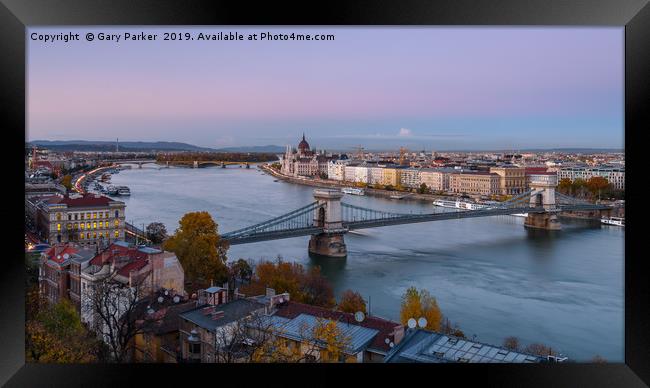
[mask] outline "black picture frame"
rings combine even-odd
[[[438,385],[449,379],[454,386],[470,383],[483,386],[642,386],[650,384],[650,291],[648,285],[649,274],[644,263],[648,256],[642,242],[645,214],[641,197],[640,172],[643,167],[641,137],[648,122],[650,95],[650,6],[646,0],[600,0],[596,1],[528,0],[473,1],[467,0],[428,1],[424,0],[390,1],[267,2],[255,5],[247,2],[195,0],[191,1],[152,0],[141,1],[60,0],[0,0],[0,63],[2,67],[0,90],[0,107],[5,151],[3,220],[6,226],[0,300],[1,321],[0,340],[3,361],[0,365],[0,382],[13,386],[53,385],[116,386],[123,384],[238,384],[251,387],[254,383],[269,385],[369,385],[373,384],[403,386]],[[22,231],[15,217],[22,217],[20,204],[23,200],[17,187],[24,187],[19,154],[23,150],[26,128],[25,101],[26,28],[30,26],[93,25],[309,25],[462,25],[625,26],[625,139],[627,174],[626,204],[632,211],[627,210],[625,249],[625,363],[616,364],[490,365],[481,364],[355,365],[68,365],[24,364],[24,277]]]

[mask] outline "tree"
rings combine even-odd
[[[313,329],[313,333],[312,335],[316,344],[322,344],[325,349],[324,357],[320,357],[322,362],[340,362],[345,350],[349,345],[351,338],[343,334],[336,322],[330,319],[317,318],[317,323]]]
[[[593,196],[598,195],[599,200],[600,198],[601,191],[607,189],[610,185],[607,179],[603,177],[599,176],[593,176],[586,182],[586,186]]]
[[[573,182],[568,178],[563,178],[559,181],[557,189],[562,193],[568,195],[572,195],[573,187]]]
[[[153,242],[154,244],[158,244],[162,243],[167,236],[167,232],[166,228],[164,224],[159,222],[151,222],[146,228],[146,232],[147,238]]]
[[[427,185],[424,183],[422,183],[419,187],[417,191],[420,194],[425,194],[429,193],[429,189]]]
[[[539,343],[532,343],[525,347],[523,351],[527,353],[539,356],[557,355],[557,353],[550,347],[546,345]]]
[[[230,267],[231,273],[234,277],[238,278],[244,281],[250,282],[253,274],[253,270],[250,264],[244,259],[241,258],[236,261],[232,263]]]
[[[342,293],[338,306],[338,310],[349,313],[357,313],[355,312],[360,311],[365,314],[367,312],[366,307],[366,302],[363,298],[361,294],[348,289]]]
[[[208,212],[193,212],[185,214],[179,222],[179,227],[174,234],[163,243],[163,249],[174,252],[180,261],[185,273],[186,278],[193,284],[193,288],[197,289],[204,286],[209,286],[212,282],[221,283],[227,281],[228,275],[226,264],[227,258],[226,254],[229,246],[227,241],[223,240],[218,233],[218,227]]]
[[[307,271],[298,263],[288,263],[279,258],[276,262],[264,261],[257,264],[255,268],[255,275],[249,284],[242,286],[240,290],[243,294],[251,296],[264,294],[267,287],[272,288],[278,293],[289,293],[293,301],[325,307],[333,307],[335,304],[335,300],[332,287],[322,275],[320,271],[320,267],[315,267]]]
[[[518,338],[514,336],[510,336],[506,338],[505,338],[503,343],[503,347],[512,351],[520,351],[520,342]]]
[[[40,307],[28,306],[28,310],[25,335],[25,342],[26,360],[36,362],[77,363],[84,363],[97,361],[97,355],[99,351],[99,344],[90,334],[80,322],[80,318],[74,306],[67,299],[63,299],[59,302],[51,306],[47,305],[45,301],[37,296],[28,298],[28,303],[34,303]]]
[[[580,197],[584,197],[586,192],[586,181],[580,178],[576,178],[572,183],[571,191],[575,194],[573,195]]]
[[[434,297],[431,296],[428,291],[424,290],[419,291],[414,287],[410,287],[406,291],[402,298],[400,317],[402,324],[406,324],[411,317],[417,320],[421,317],[424,317],[427,321],[426,329],[440,331],[442,316],[441,312]]]
[[[130,286],[113,281],[113,274],[94,284],[88,293],[88,297],[82,306],[82,311],[87,311],[92,318],[90,326],[100,337],[108,347],[111,360],[118,363],[130,361],[134,348],[134,340],[136,335],[144,332],[146,327],[146,319],[142,320],[141,312],[138,305],[147,292],[146,284],[150,272],[132,279]]]
[[[303,278],[301,290],[302,292],[302,302],[307,304],[324,307],[333,307],[335,304],[335,300],[333,290],[328,281],[321,275],[320,267],[316,266],[316,267],[311,268]]]
[[[447,318],[446,318],[442,321],[440,331],[445,334],[450,335],[451,335],[462,338],[466,338],[466,337],[463,331],[462,331],[457,323],[452,324],[452,322]]]
[[[61,183],[66,189],[71,190],[72,188],[72,176],[70,175],[66,175],[62,177]]]

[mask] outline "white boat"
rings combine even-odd
[[[126,186],[118,186],[117,189],[118,194],[121,196],[130,196],[130,189]]]
[[[623,226],[625,226],[624,219],[625,218],[616,217],[612,217],[606,218],[608,217],[604,217],[600,219],[602,224],[625,227]]]
[[[442,207],[462,209],[469,210],[477,210],[486,208],[490,207],[488,205],[456,200],[457,201],[443,200],[433,200],[433,205]]]
[[[359,195],[363,196],[365,193],[363,189],[357,188],[346,188],[348,187],[344,188],[341,191],[346,194]]]

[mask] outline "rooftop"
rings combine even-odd
[[[213,331],[217,328],[240,319],[248,316],[257,310],[264,309],[264,305],[252,300],[242,298],[234,300],[230,302],[214,306],[208,305],[202,305],[192,310],[180,314],[181,318],[189,321],[204,329]],[[210,311],[217,313],[223,311],[223,315],[216,315],[216,320],[210,313]]]
[[[314,340],[313,331],[319,324],[319,317],[303,313],[291,319],[275,315],[267,318],[276,331],[283,337],[299,341],[307,340],[310,341]],[[345,352],[349,354],[355,354],[362,350],[367,345],[376,337],[379,331],[375,329],[366,328],[355,323],[353,324],[346,321],[335,320],[336,326],[342,337],[348,339],[347,348]]]
[[[366,328],[377,330],[377,334],[372,340],[369,347],[386,353],[390,348],[386,341],[387,337],[390,341],[394,341],[395,332],[404,329],[400,323],[373,316],[366,316],[362,322],[357,323],[354,318],[354,314],[331,310],[324,308],[290,301],[279,306],[275,316],[292,319],[302,314],[308,314],[317,317],[332,319],[337,321],[353,323]]]
[[[390,363],[445,363],[456,362],[479,363],[538,363],[544,361],[542,357],[509,350],[505,348],[481,343],[422,329],[409,329],[404,339],[386,355],[385,362]]]

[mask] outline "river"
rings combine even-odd
[[[517,336],[523,344],[540,341],[576,361],[587,361],[597,354],[612,362],[624,362],[624,229],[613,226],[594,226],[579,220],[562,220],[563,229],[557,232],[530,230],[523,227],[523,217],[500,216],[435,222],[367,229],[345,235],[348,259],[311,259],[307,253],[308,236],[234,246],[228,252],[228,258],[274,259],[278,256],[308,266],[319,265],[338,295],[348,288],[358,291],[370,301],[371,314],[399,321],[400,297],[409,286],[428,290],[436,299],[444,315],[460,326],[467,336],[483,342],[500,345],[506,336]],[[111,184],[130,186],[132,196],[118,198],[126,202],[126,220],[140,227],[154,221],[163,222],[170,233],[176,229],[179,220],[187,211],[209,211],[223,233],[257,223],[313,202],[313,187],[281,182],[255,168],[160,168],[151,164],[114,174]],[[345,202],[374,209],[404,213],[432,212],[434,206],[426,202],[345,195]]]

